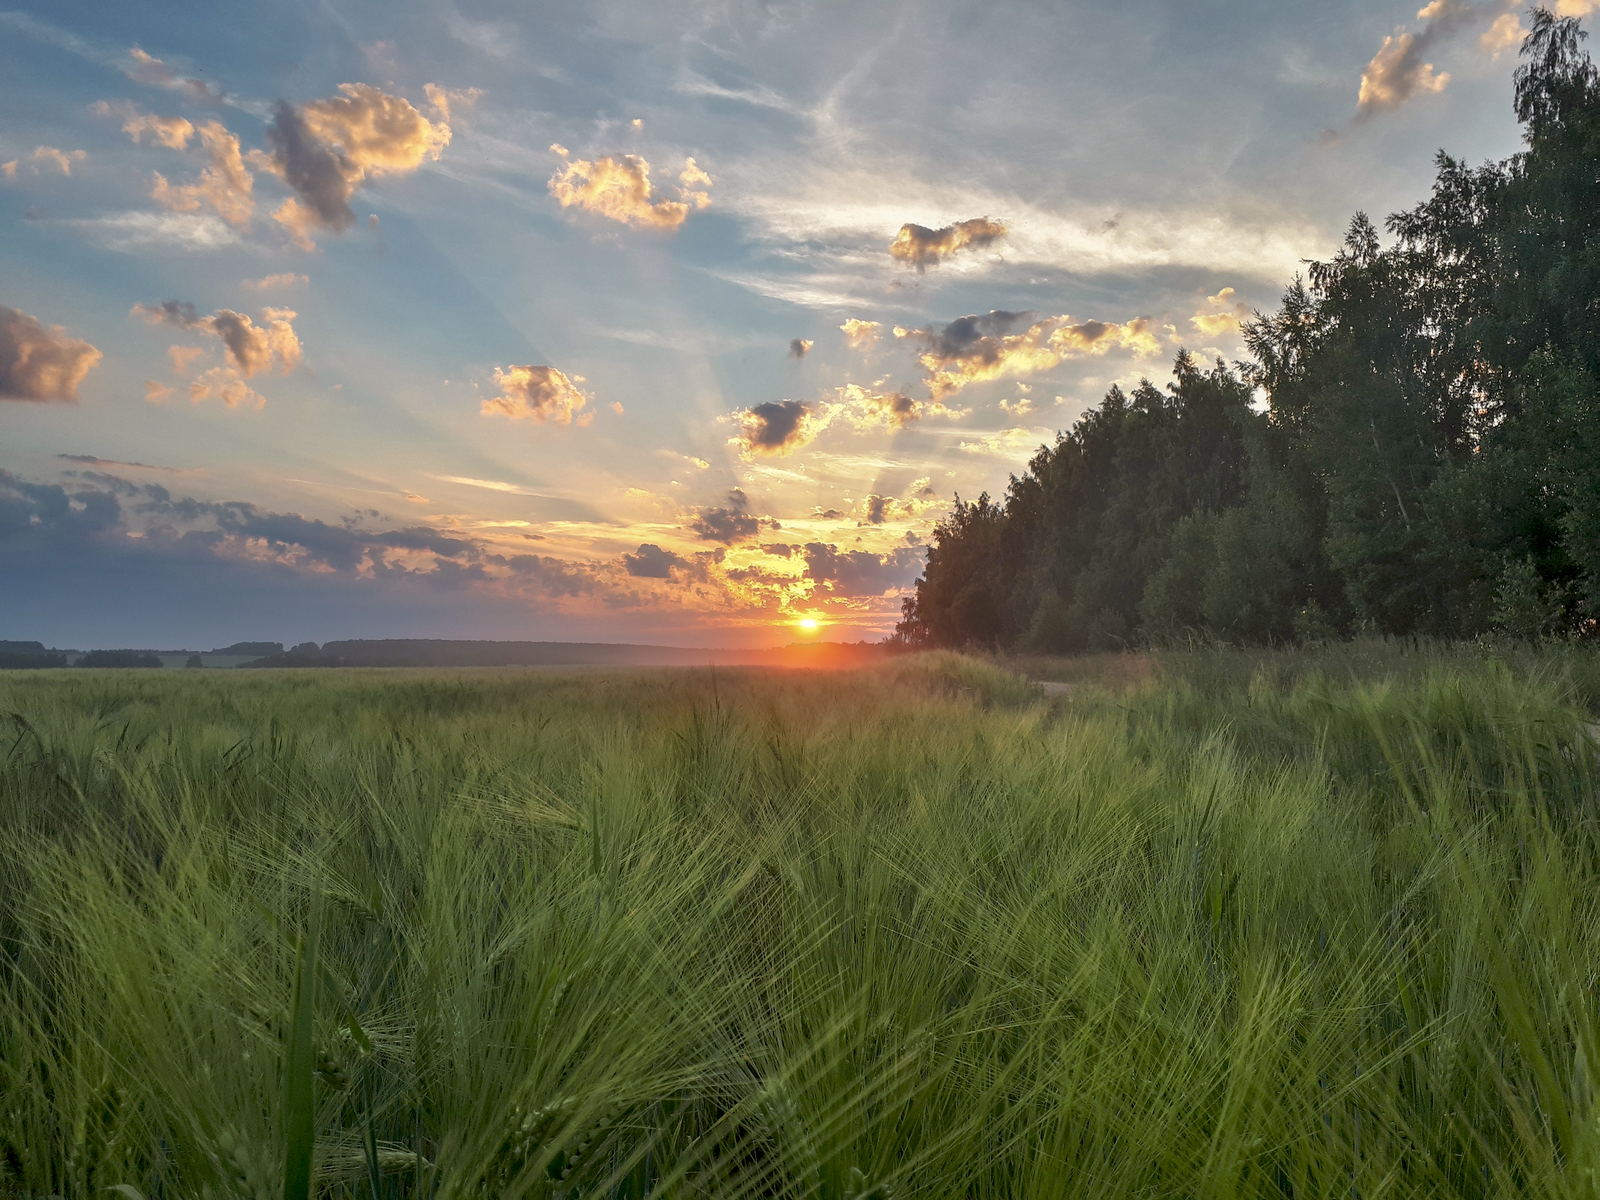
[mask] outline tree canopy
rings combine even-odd
[[[1490,631],[1521,637],[1586,635],[1600,628],[1600,192],[1600,81],[1576,20],[1535,10],[1513,90],[1526,148],[1506,160],[1474,168],[1440,152],[1431,196],[1383,223],[1390,244],[1364,213],[1353,217],[1341,251],[1289,286],[1276,313],[1258,314],[1243,327],[1252,361],[1206,368],[1181,352],[1165,391],[1145,381],[1129,395],[1117,388],[1013,477],[1002,500],[961,501],[938,527],[897,635],[908,643],[1062,653],[1193,634],[1237,642],[1304,640],[1367,632],[1467,637]]]

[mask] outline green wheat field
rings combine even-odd
[[[1585,650],[1488,652],[1360,642],[1309,653],[1196,652],[1002,665],[948,654],[907,655],[854,671],[48,671],[0,675],[0,1194],[75,1198],[842,1197],[1594,1197],[1599,1189],[1600,753],[1589,707],[1600,695],[1600,658]],[[1022,672],[1069,684],[1043,694]]]

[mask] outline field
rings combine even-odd
[[[906,656],[854,671],[41,671],[0,678],[0,1195],[151,1197],[782,1196],[853,1197],[1594,1197],[1600,1185],[1600,935],[1595,656],[1590,652],[1502,653],[1368,644],[1310,653],[1196,653],[1012,664],[1071,689],[1049,697],[999,665],[951,655]]]

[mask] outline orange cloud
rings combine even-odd
[[[191,122],[181,117],[164,117],[140,111],[136,105],[127,101],[112,103],[100,99],[89,107],[94,115],[120,117],[123,122],[122,128],[135,143],[142,143],[147,134],[154,144],[180,150],[184,149],[196,130]]]
[[[572,424],[575,418],[581,426],[592,421],[593,413],[578,414],[590,398],[575,385],[584,381],[582,376],[569,376],[551,366],[513,365],[494,372],[495,381],[502,394],[482,402],[481,411],[486,415],[502,415],[512,419],[531,419],[541,423],[548,421],[564,426]]]
[[[37,164],[43,162],[53,163],[64,175],[70,175],[73,162],[83,162],[87,157],[87,152],[83,150],[64,151],[54,147],[40,145],[35,148],[29,157]],[[6,171],[8,175],[14,175],[14,169]],[[39,167],[35,164],[33,172],[38,173]]]
[[[941,416],[958,419],[969,414],[971,409],[954,410],[937,401],[922,401],[898,392],[878,392],[853,384],[847,384],[836,390],[840,403],[837,407],[845,419],[859,431],[879,427],[892,430],[901,429],[926,416]]]
[[[258,409],[264,406],[265,398],[251,388],[233,367],[212,367],[189,384],[188,391],[191,402],[199,403],[212,399],[219,399],[230,408],[249,407]]]
[[[1444,91],[1451,77],[1448,72],[1436,72],[1432,63],[1420,61],[1419,40],[1410,32],[1385,37],[1381,48],[1363,71],[1358,96],[1358,113],[1364,114],[1398,107],[1419,93],[1438,93]]]
[[[151,55],[136,45],[130,49],[127,63],[123,69],[127,76],[137,82],[186,92],[195,98],[211,101],[219,99],[224,95],[221,90],[197,78],[183,77],[166,65],[162,60]]]
[[[173,372],[178,375],[186,375],[192,362],[206,353],[203,347],[172,345],[167,352],[172,365]]]
[[[463,107],[474,107],[483,94],[481,89],[474,87],[463,89],[448,88],[434,83],[426,83],[424,87],[424,91],[433,107],[438,113],[443,124],[448,127],[451,117],[452,105]]]
[[[309,249],[314,230],[346,231],[356,223],[349,202],[356,188],[369,176],[416,171],[425,161],[437,160],[451,140],[451,129],[443,115],[431,122],[408,101],[365,84],[339,84],[340,95],[313,102],[300,109],[280,100],[266,134],[271,151],[260,163],[284,179],[296,193],[273,213],[275,220],[290,232],[297,244]]]
[[[173,395],[174,391],[171,387],[154,380],[146,380],[144,384],[145,392],[145,400],[150,403],[159,404],[163,403]]]
[[[1480,49],[1497,58],[1506,51],[1520,46],[1527,32],[1526,28],[1522,26],[1519,16],[1513,13],[1507,13],[1499,16],[1479,40]]]
[[[88,342],[68,337],[61,326],[43,326],[35,317],[0,304],[0,399],[43,402],[50,401],[76,402],[78,388],[89,371],[101,361],[102,353]]]
[[[679,188],[679,200],[667,200],[654,191],[650,178],[650,163],[637,155],[624,155],[619,159],[608,156],[595,160],[569,159],[569,151],[557,144],[550,148],[566,161],[548,180],[548,190],[563,208],[576,207],[620,223],[636,227],[675,230],[683,224],[692,208],[703,208],[711,204],[708,192]],[[679,178],[686,184],[703,183],[709,186],[710,178],[689,159]]]
[[[889,247],[890,256],[922,270],[943,260],[963,249],[984,247],[1004,236],[1009,228],[1005,223],[979,217],[936,229],[909,223],[901,227],[895,240]]]
[[[208,155],[208,162],[195,184],[174,186],[159,172],[155,173],[150,197],[173,212],[195,212],[208,202],[228,224],[238,228],[247,227],[253,214],[253,178],[241,158],[239,138],[216,121],[207,121],[198,128],[199,138]]]
[[[1224,287],[1218,294],[1206,297],[1206,304],[1190,318],[1190,324],[1202,335],[1212,338],[1239,334],[1241,320],[1249,316],[1249,308],[1236,300],[1233,287]]]
[[[261,313],[263,325],[257,326],[248,315],[222,308],[211,316],[199,317],[193,304],[176,301],[165,301],[155,305],[135,304],[130,312],[154,324],[168,324],[218,337],[235,367],[249,377],[271,369],[275,361],[281,373],[287,374],[302,361],[302,346],[290,322],[298,315],[291,309],[265,308]],[[174,368],[181,370],[192,355],[186,351],[173,354]]]
[[[849,317],[839,328],[844,333],[847,344],[853,349],[862,350],[869,349],[879,338],[882,326],[879,322]]]
[[[831,420],[831,410],[818,411],[808,404],[788,399],[782,401],[756,405],[736,415],[736,419],[741,427],[741,433],[728,441],[747,459],[759,456],[785,456],[812,442]]]
[[[918,356],[934,401],[938,401],[975,382],[1028,375],[1053,368],[1064,359],[1103,355],[1114,349],[1125,349],[1140,357],[1156,354],[1162,349],[1150,318],[1139,318],[1123,323],[1095,321],[1075,322],[1066,315],[1039,320],[1014,333],[1032,314],[996,310],[984,315],[970,315],[957,319],[940,331],[894,328],[896,339],[920,341],[926,349]]]

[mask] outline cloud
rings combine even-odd
[[[262,325],[257,327],[249,316],[230,309],[221,309],[209,316],[199,317],[193,303],[168,300],[153,304],[135,304],[130,312],[153,324],[167,324],[212,335],[220,339],[232,364],[247,377],[270,370],[276,361],[281,374],[287,374],[302,361],[303,349],[291,323],[297,315],[293,310],[270,308],[261,310]]]
[[[259,409],[265,405],[265,398],[251,388],[233,367],[212,367],[189,383],[188,392],[191,402],[198,403],[213,399],[221,400],[230,408],[247,407]]]
[[[165,117],[143,112],[130,101],[121,101],[113,103],[101,99],[90,106],[90,112],[96,115],[122,118],[122,128],[135,143],[142,143],[146,135],[150,135],[151,143],[169,148],[183,150],[195,132],[194,124],[182,117]]]
[[[901,429],[925,416],[943,416],[957,419],[970,413],[971,409],[955,410],[938,401],[921,401],[899,391],[879,392],[853,384],[846,384],[837,389],[842,415],[858,430],[880,427],[893,430]]]
[[[448,88],[434,83],[426,83],[424,87],[424,91],[433,107],[438,113],[443,124],[448,126],[451,120],[452,105],[466,108],[475,106],[483,94],[482,89],[471,87],[463,89]]]
[[[830,421],[832,415],[826,411],[818,412],[805,402],[786,400],[757,405],[737,415],[742,431],[728,443],[737,447],[745,458],[761,455],[785,456],[810,443]]]
[[[66,151],[53,147],[40,145],[35,148],[29,157],[34,163],[33,171],[36,175],[39,171],[38,163],[50,163],[60,170],[63,175],[71,175],[72,163],[85,161],[88,153],[82,149]],[[15,164],[7,164],[7,175],[15,177]]]
[[[204,348],[193,346],[173,345],[168,348],[168,354],[174,373],[180,376],[187,374],[190,365],[195,359],[203,356],[206,352]]]
[[[747,496],[742,489],[734,488],[728,494],[726,507],[706,507],[701,509],[689,526],[701,539],[729,545],[756,538],[762,521],[749,513]]]
[[[149,246],[166,246],[185,251],[211,250],[240,243],[237,233],[216,217],[208,214],[163,213],[130,211],[96,218],[68,221],[68,225],[81,231],[108,248],[121,251],[137,250]]]
[[[989,245],[1006,234],[1008,227],[1005,223],[979,217],[936,229],[909,223],[902,225],[895,240],[889,247],[891,257],[923,270],[967,248],[979,248]]]
[[[174,389],[171,387],[154,380],[145,380],[144,384],[145,394],[145,400],[150,403],[159,404],[163,403],[174,395]]]
[[[713,182],[712,177],[697,165],[693,156],[685,159],[685,166],[679,175],[679,181],[685,188],[700,187],[709,188]]]
[[[311,246],[310,234],[318,228],[341,234],[356,224],[349,201],[354,192],[369,176],[410,173],[427,161],[437,160],[451,140],[451,129],[445,118],[429,121],[409,101],[364,84],[339,84],[339,95],[296,107],[281,99],[273,107],[273,118],[265,133],[272,152],[266,163],[296,192],[273,215],[303,247]]]
[[[1416,96],[1443,92],[1452,77],[1424,59],[1440,43],[1505,6],[1498,0],[1431,0],[1416,14],[1421,25],[1415,32],[1401,29],[1388,36],[1362,72],[1355,122],[1363,122],[1379,112],[1397,109]],[[1520,24],[1512,14],[1502,14],[1490,24],[1489,30],[1480,39],[1481,48],[1496,55],[1520,40]],[[1577,0],[1586,5],[1590,0]]]
[[[1030,457],[1035,449],[1042,444],[1043,438],[1038,430],[1016,427],[985,435],[975,441],[961,441],[957,447],[963,452],[1009,458]]]
[[[656,544],[640,544],[636,553],[621,555],[627,575],[641,578],[670,579],[673,568],[689,568],[690,562],[678,554],[663,549]]]
[[[136,45],[129,50],[127,61],[123,68],[125,75],[136,82],[182,91],[194,98],[210,101],[221,99],[225,93],[206,82],[197,78],[183,76],[166,65],[162,60],[151,55]]]
[[[88,342],[69,337],[60,326],[44,326],[35,317],[0,304],[0,400],[76,402],[78,388],[89,371],[101,361],[102,353]]]
[[[814,340],[796,338],[791,340],[789,350],[789,356],[798,359],[803,358],[814,347]]]
[[[502,394],[482,402],[481,412],[487,415],[501,415],[514,419],[531,419],[541,423],[548,421],[565,427],[576,419],[581,426],[592,421],[593,413],[577,414],[590,398],[575,385],[585,381],[582,376],[569,376],[550,366],[512,365],[494,372],[495,382]]]
[[[853,349],[867,350],[878,341],[882,327],[880,322],[854,318],[850,318],[838,327],[844,333],[847,344]]]
[[[254,208],[253,179],[241,156],[239,139],[217,121],[207,121],[198,128],[199,139],[209,158],[195,184],[174,186],[159,172],[155,172],[151,198],[169,210],[177,212],[195,212],[208,202],[228,224],[237,228],[248,228]]]
[[[1520,46],[1527,32],[1517,14],[1506,13],[1499,16],[1490,27],[1480,36],[1479,45],[1481,50],[1497,58],[1506,51]]]
[[[900,547],[883,556],[865,551],[840,552],[835,545],[812,542],[804,545],[807,575],[822,589],[837,597],[867,597],[880,596],[891,590],[905,587],[914,579],[922,564],[923,554],[913,547]]]
[[[242,286],[251,290],[262,291],[291,286],[308,284],[308,277],[304,274],[287,272],[268,275],[256,280],[245,280]]]
[[[1249,315],[1249,307],[1237,301],[1233,287],[1224,287],[1215,295],[1206,297],[1206,304],[1190,318],[1190,324],[1202,335],[1212,338],[1238,334],[1241,320]]]
[[[970,383],[1029,374],[1051,369],[1064,359],[1103,355],[1114,349],[1125,349],[1140,357],[1158,353],[1162,347],[1149,318],[1139,318],[1123,323],[1096,321],[1075,322],[1067,315],[1042,319],[1015,333],[1010,333],[1033,314],[995,310],[987,314],[962,316],[939,331],[894,329],[895,338],[921,343],[925,348],[918,358],[935,401],[954,394]]]
[[[119,468],[148,470],[176,474],[184,474],[189,473],[188,469],[130,461],[108,460],[93,455],[58,453],[55,457],[66,461],[99,468]]]
[[[705,208],[711,203],[708,192],[679,188],[679,200],[668,200],[654,191],[650,179],[650,163],[637,155],[624,155],[619,159],[606,156],[595,160],[569,159],[569,151],[557,144],[550,148],[567,162],[548,179],[548,190],[563,208],[576,207],[630,226],[674,231],[682,225],[692,208]],[[680,178],[685,184],[711,181],[688,159]]]

